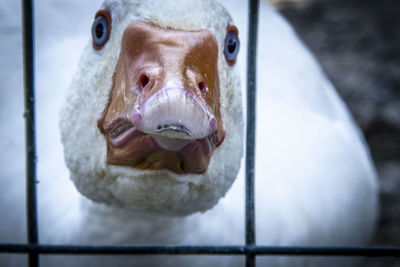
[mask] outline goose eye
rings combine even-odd
[[[105,44],[108,40],[110,35],[111,27],[111,18],[109,12],[104,10],[98,11],[95,17],[95,20],[92,26],[92,33],[93,47],[97,50],[98,50],[102,49]]]
[[[237,55],[239,51],[240,46],[240,42],[238,36],[238,31],[236,27],[232,25],[230,25],[227,30],[227,34],[225,39],[225,43],[224,54],[227,61],[228,65],[232,66],[235,64]]]

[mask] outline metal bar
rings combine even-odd
[[[115,255],[151,255],[155,254],[172,255],[180,254],[185,255],[244,255],[248,254],[259,255],[311,256],[353,256],[376,257],[400,257],[400,247],[282,247],[260,246],[77,246],[71,245],[19,244],[0,244],[0,253],[25,253],[48,254],[87,254],[94,254],[98,255],[102,254]]]
[[[23,34],[24,70],[25,106],[24,118],[25,116],[26,140],[26,202],[27,216],[27,238],[29,244],[34,245],[38,243],[37,207],[36,196],[36,146],[35,123],[35,101],[34,84],[35,80],[34,75],[34,33],[33,10],[33,0],[23,0],[22,5]],[[29,251],[28,262],[30,267],[35,267],[39,265],[39,258],[38,253],[34,251]]]
[[[256,63],[257,41],[258,19],[259,0],[249,0],[249,17],[247,63],[247,118],[246,141],[246,220],[246,246],[255,246],[255,218],[254,195],[254,180],[255,158],[255,126],[256,118],[255,107],[256,85]],[[255,254],[251,253],[246,254],[246,267],[255,267]]]

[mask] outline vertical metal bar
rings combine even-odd
[[[29,244],[38,244],[37,206],[36,191],[36,164],[37,160],[36,155],[35,113],[34,70],[34,43],[33,0],[22,0],[23,39],[24,65],[25,110],[24,115],[25,119],[26,137],[26,189],[27,229],[27,238]],[[30,267],[35,267],[39,265],[39,257],[37,252],[30,252],[28,258],[28,263]]]
[[[259,0],[249,0],[248,46],[247,57],[247,121],[246,144],[246,245],[255,245],[255,219],[254,196],[254,180],[255,158],[255,123],[256,119],[255,108],[256,84],[256,62],[257,40],[258,18]],[[246,254],[246,267],[255,267],[255,254]]]

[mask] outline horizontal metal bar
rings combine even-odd
[[[376,257],[400,257],[400,247],[286,247],[264,246],[151,246],[147,245],[143,246],[87,246],[65,245],[50,245],[42,244],[38,245],[22,244],[0,244],[0,253],[27,253],[50,254],[95,254],[128,255],[164,254],[174,255],[178,254],[185,255],[203,254],[236,255],[244,255],[248,254],[259,255],[265,255],[308,256],[353,256]]]

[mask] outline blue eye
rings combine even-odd
[[[229,65],[231,66],[235,63],[237,55],[239,51],[240,46],[240,42],[237,33],[233,30],[229,31],[228,30],[227,36],[226,34],[224,53],[225,57]]]
[[[94,48],[98,50],[102,48],[108,40],[110,35],[110,24],[108,12],[106,13],[108,14],[100,14],[96,17],[91,29],[92,33],[92,37],[93,43]]]

